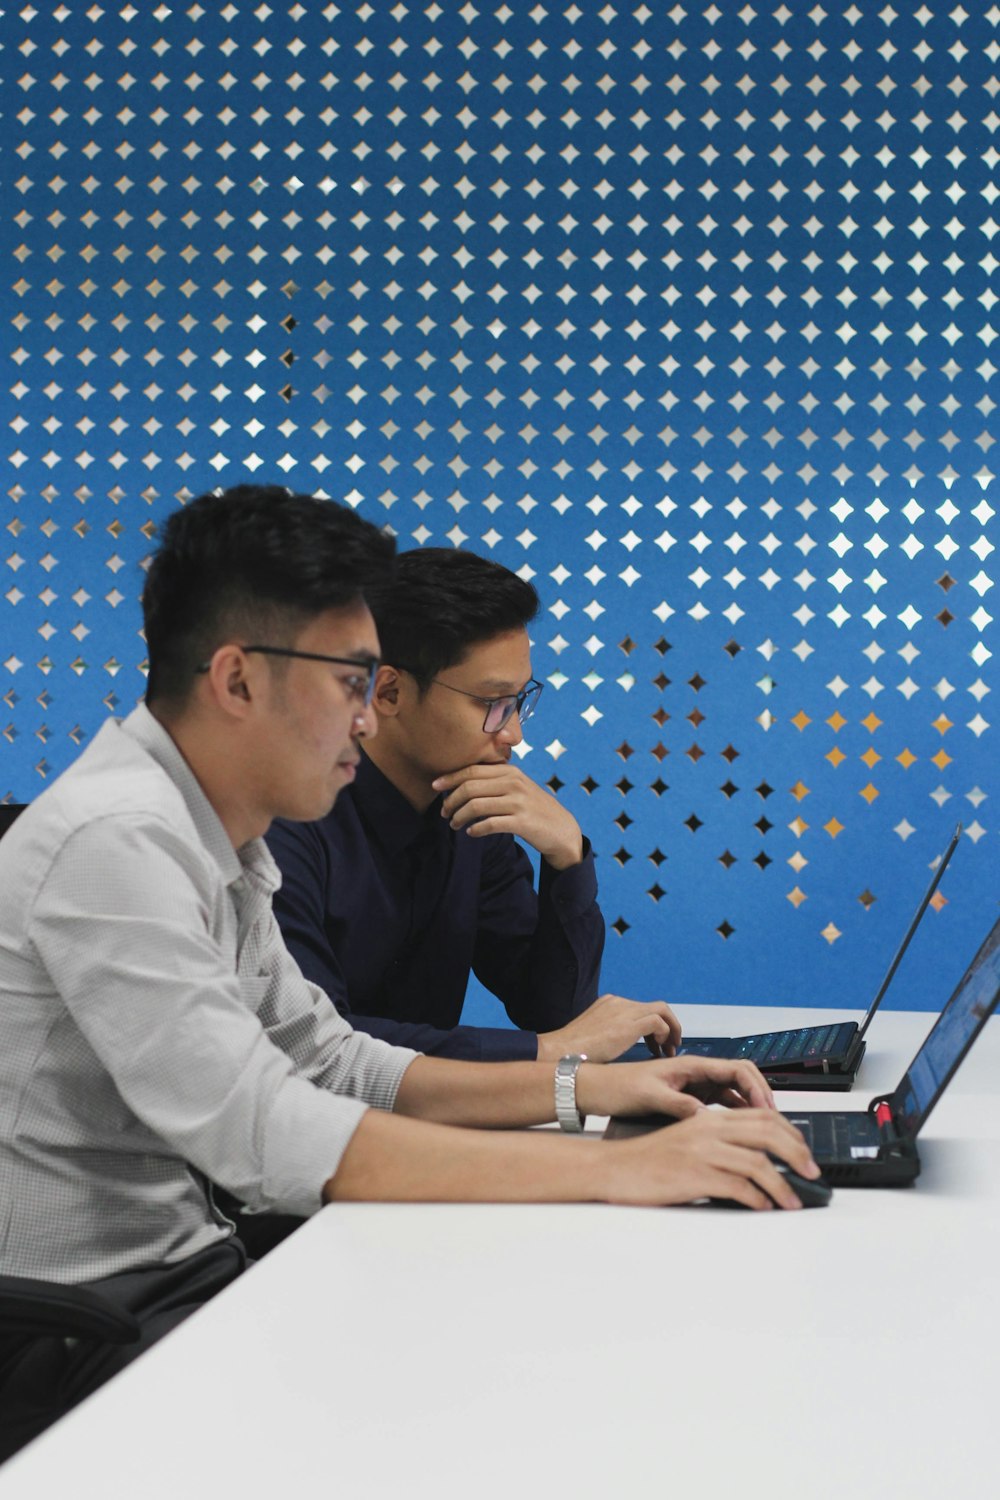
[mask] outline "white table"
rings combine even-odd
[[[995,1495],[998,1483],[993,1439],[998,1400],[1000,1200],[1000,1021],[993,1019],[921,1138],[924,1174],[915,1189],[838,1191],[828,1210],[763,1216],[704,1207],[663,1211],[592,1207],[336,1206],[325,1209],[270,1257],[0,1471],[1,1500],[55,1495],[172,1500],[218,1496],[407,1497],[606,1500],[627,1496],[758,1497],[793,1500],[899,1496],[916,1500]],[[896,1082],[933,1018],[888,1012],[880,1017],[854,1095],[814,1095],[815,1108],[858,1107]],[[692,1034],[825,1019],[823,1012],[757,1012],[708,1007],[684,1015]]]

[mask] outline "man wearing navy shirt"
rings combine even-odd
[[[680,1033],[669,1007],[597,995],[604,934],[592,852],[572,814],[510,759],[543,688],[532,679],[527,627],[539,607],[535,588],[505,568],[469,552],[427,548],[400,556],[394,584],[370,598],[384,657],[373,697],[379,735],[366,742],[355,780],[324,819],[310,824],[274,823],[267,838],[284,880],[273,906],[287,944],[306,976],[322,987],[357,1029],[424,1052],[471,1060],[556,1059],[570,1050],[609,1060],[645,1036],[656,1051],[671,1050]],[[502,1001],[517,1030],[459,1025],[470,971]],[[518,839],[541,856],[537,891],[530,861]]]

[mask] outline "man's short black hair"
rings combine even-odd
[[[456,549],[426,548],[399,554],[391,583],[372,592],[369,601],[378,628],[383,662],[408,669],[423,691],[439,673],[461,661],[472,647],[507,632],[526,627],[536,614],[540,603],[534,587],[504,566],[473,553]]]
[[[245,485],[201,496],[172,513],[160,530],[160,541],[149,565],[142,600],[149,664],[146,701],[182,704],[194,683],[196,668],[228,641],[290,646],[303,627],[324,610],[347,607],[360,600],[368,589],[390,577],[396,545],[391,538],[344,506],[274,486]]]

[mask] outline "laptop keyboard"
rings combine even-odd
[[[814,1154],[825,1160],[851,1160],[856,1151],[880,1146],[880,1135],[878,1126],[872,1115],[862,1112],[840,1113],[824,1112],[800,1116],[788,1115],[791,1122],[801,1130]]]
[[[836,1055],[842,1050],[836,1043],[842,1028],[842,1022],[824,1027],[807,1027],[796,1030],[774,1032],[746,1038],[737,1055],[762,1066],[779,1066],[783,1063],[806,1061],[814,1058],[818,1061],[831,1052]]]

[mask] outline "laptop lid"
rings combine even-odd
[[[863,1038],[898,969],[913,936],[917,929],[959,842],[964,827],[959,822],[946,849],[937,862],[929,884],[903,938],[892,959],[880,986],[858,1031],[858,1040]]]
[[[1000,923],[998,919],[888,1102],[896,1129],[905,1138],[915,1138],[1000,999]]]

